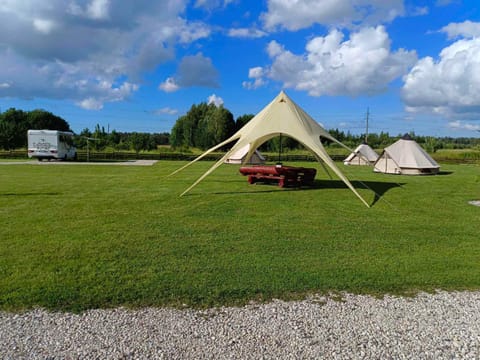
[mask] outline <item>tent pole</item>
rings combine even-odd
[[[316,153],[311,150],[310,150],[314,155],[314,156],[321,166],[330,179],[333,179],[333,177],[332,177],[324,163],[323,159],[316,154]]]
[[[280,133],[279,149],[278,162],[278,164],[281,164],[281,160],[282,146],[282,133]]]

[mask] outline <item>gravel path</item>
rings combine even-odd
[[[71,166],[86,165],[91,166],[98,165],[103,166],[107,165],[124,166],[151,166],[158,162],[158,160],[132,160],[124,161],[102,162],[94,162],[96,161],[89,162],[67,161],[58,160],[53,161],[23,160],[25,161],[0,161],[0,165],[37,165],[41,166],[58,165],[73,165]]]
[[[480,292],[439,292],[435,294],[421,294],[413,298],[387,297],[383,299],[345,294],[341,302],[320,296],[297,302],[276,301],[261,305],[252,304],[241,308],[221,308],[202,311],[149,308],[134,311],[121,308],[110,310],[91,310],[78,315],[66,313],[53,313],[37,310],[19,314],[0,312],[0,358],[7,359],[378,359],[480,359]]]

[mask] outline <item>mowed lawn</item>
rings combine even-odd
[[[201,161],[168,179],[164,177],[185,162],[161,161],[152,167],[85,165],[72,166],[2,165],[0,170],[0,310],[15,311],[39,307],[55,310],[81,311],[86,309],[111,307],[178,306],[206,307],[224,305],[239,305],[252,301],[267,301],[272,298],[295,299],[310,293],[348,292],[375,294],[414,294],[419,291],[480,289],[480,207],[469,205],[468,200],[480,199],[480,167],[476,165],[442,165],[442,174],[435,176],[398,176],[372,173],[372,168],[339,166],[373,207],[367,209],[340,180],[331,180],[317,163],[300,163],[290,164],[317,168],[317,178],[313,189],[281,189],[273,185],[250,185],[238,172],[238,166],[223,165],[184,197],[178,196],[213,163]],[[364,184],[375,190],[381,197],[364,188]]]

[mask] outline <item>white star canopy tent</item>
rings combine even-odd
[[[229,158],[233,153],[249,144],[249,150],[247,155],[244,159],[243,163],[248,163],[248,161],[258,147],[268,140],[281,135],[286,135],[296,140],[301,143],[314,154],[319,162],[325,162],[368,208],[368,203],[363,199],[350,182],[337,167],[324,148],[321,142],[321,138],[328,139],[342,146],[351,151],[350,149],[331,136],[328,132],[285,94],[282,90],[276,98],[231,137],[211,148],[189,163],[169,175],[177,173],[214,151],[232,142],[237,141],[230,150],[206,172],[181,194],[181,196],[188,192]]]

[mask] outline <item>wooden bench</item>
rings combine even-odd
[[[248,177],[247,179],[250,184],[253,184],[257,182],[267,182],[265,183],[278,182],[278,187],[312,185],[316,174],[316,169],[312,168],[295,167],[279,165],[260,165],[256,166],[244,166],[239,169],[240,173]]]

